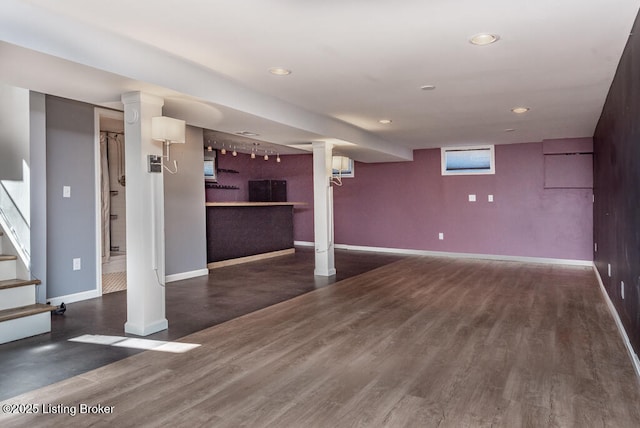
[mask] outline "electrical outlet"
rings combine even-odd
[[[494,200],[494,199],[493,195],[489,194],[491,195],[488,195],[488,202],[493,202]]]
[[[612,273],[611,268],[611,264],[608,264],[608,277],[611,277]]]
[[[438,235],[439,240],[444,240],[444,233],[440,232]]]
[[[594,243],[594,252],[597,252],[598,250],[598,248],[597,243]]]
[[[625,297],[625,290],[624,283],[625,282],[621,281],[621,297],[624,301]]]
[[[474,194],[469,194],[468,196],[468,200],[471,202],[475,202],[476,200],[476,195]]]
[[[69,186],[63,186],[63,197],[66,198],[70,198],[71,194],[71,187]]]
[[[79,270],[81,270],[81,258],[74,258],[73,261],[73,269],[74,271]]]

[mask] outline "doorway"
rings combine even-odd
[[[126,186],[125,163],[125,140],[123,114],[119,112],[97,109],[98,119],[99,165],[99,208],[100,248],[99,248],[101,272],[99,280],[103,294],[126,290]]]

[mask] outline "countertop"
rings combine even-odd
[[[207,207],[246,207],[267,206],[302,206],[308,204],[304,202],[206,202],[205,205]]]

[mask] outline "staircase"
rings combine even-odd
[[[36,286],[40,284],[40,280],[17,279],[17,257],[13,255],[2,255],[3,233],[0,229],[0,344],[44,333],[51,332],[51,311],[57,307],[36,303]]]

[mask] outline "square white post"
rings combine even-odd
[[[314,230],[315,252],[315,267],[314,274],[320,276],[331,276],[336,274],[334,252],[333,209],[333,199],[332,188],[329,181],[332,174],[332,144],[325,142],[313,142],[313,169],[314,191]]]
[[[164,194],[162,173],[149,173],[147,166],[147,155],[162,155],[162,143],[151,139],[151,117],[162,115],[163,99],[138,92],[123,94],[126,142],[125,147],[126,195],[127,295],[127,321],[124,327],[126,333],[144,336],[169,328],[165,313],[165,289],[161,284],[165,281],[164,238]]]

